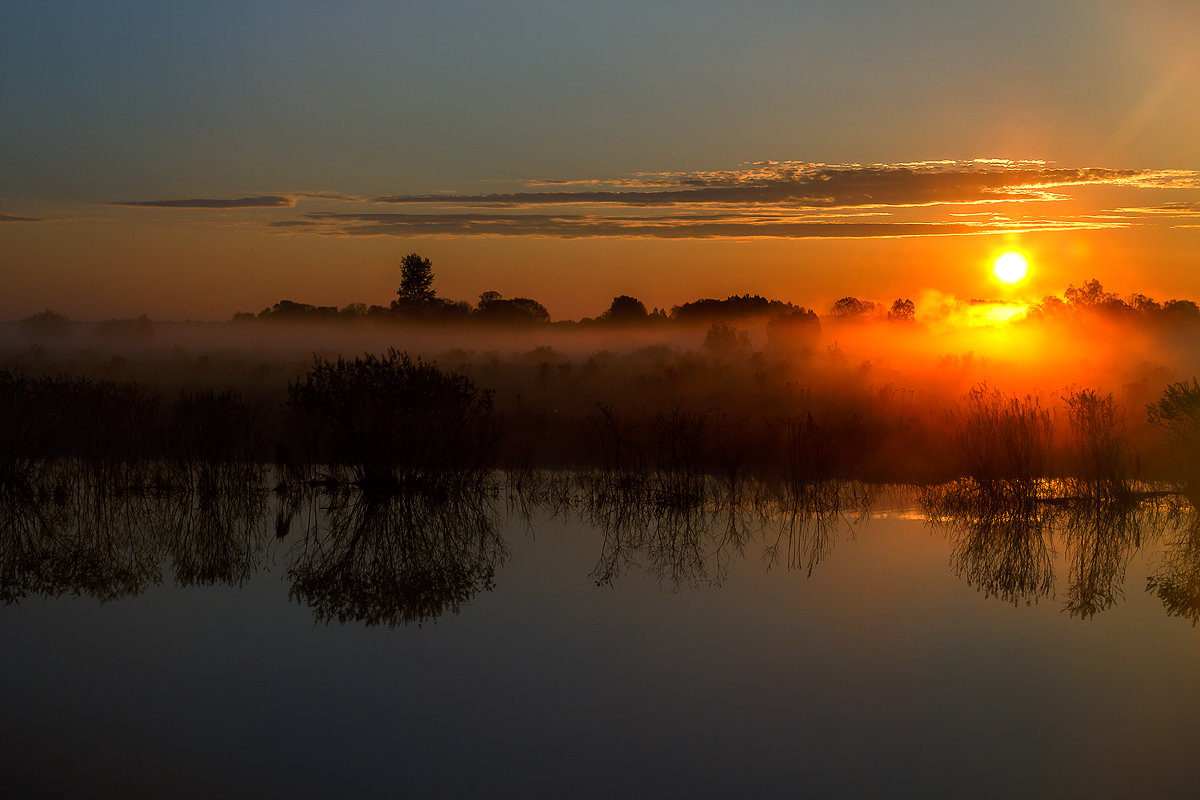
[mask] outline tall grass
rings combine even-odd
[[[1076,390],[1068,392],[1065,398],[1073,442],[1073,458],[1068,473],[1076,496],[1086,496],[1101,502],[1132,502],[1134,485],[1140,471],[1138,458],[1132,453],[1123,418],[1112,395],[1102,395],[1094,390]]]
[[[1186,493],[1195,505],[1200,506],[1200,381],[1193,377],[1192,380],[1169,384],[1161,398],[1147,406],[1148,422],[1160,431],[1167,443],[1171,455],[1173,476],[1180,489]]]
[[[980,384],[968,392],[963,407],[957,415],[957,424],[953,440],[959,460],[960,475],[969,477],[983,494],[993,497],[1008,495],[1019,497],[1036,497],[1039,483],[1050,472],[1050,455],[1053,429],[1050,415],[1033,396],[1018,398]]]
[[[298,414],[313,459],[337,472],[348,470],[358,484],[387,487],[399,483],[442,483],[458,480],[468,481],[487,468],[500,423],[493,412],[491,393],[478,387],[470,380],[391,349],[386,353],[332,361],[317,357],[305,377],[290,383],[288,405]]]

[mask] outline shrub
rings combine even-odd
[[[29,335],[39,338],[55,338],[64,336],[70,332],[71,326],[70,320],[66,315],[47,309],[36,314],[23,318],[20,322],[20,329]]]
[[[316,459],[336,469],[347,466],[360,483],[383,485],[399,480],[443,479],[453,474],[483,469],[499,429],[493,410],[491,392],[480,389],[467,377],[442,371],[435,366],[412,358],[391,348],[384,356],[369,355],[332,361],[317,357],[307,376],[289,384],[289,406],[299,414]]]
[[[1076,462],[1073,473],[1079,488],[1099,497],[1114,499],[1127,495],[1131,489],[1130,481],[1135,478],[1138,470],[1137,459],[1131,454],[1122,417],[1111,394],[1102,396],[1093,390],[1071,391],[1065,398],[1074,441]]]
[[[1019,398],[1006,396],[999,391],[980,384],[968,393],[966,407],[960,418],[955,440],[961,461],[962,474],[972,477],[982,485],[995,488],[998,483],[1010,484],[1011,488],[1032,489],[1037,480],[1047,475],[1052,427],[1048,412],[1041,409],[1036,399],[1031,397]]]
[[[1186,381],[1170,384],[1157,402],[1147,405],[1148,421],[1164,434],[1173,457],[1177,478],[1191,494],[1200,486],[1200,383],[1194,377],[1190,382]]]

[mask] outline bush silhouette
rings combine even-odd
[[[20,329],[27,334],[40,338],[56,338],[65,336],[71,331],[71,325],[70,320],[66,315],[47,309],[36,314],[23,318],[20,322]]]
[[[1159,400],[1147,406],[1148,421],[1164,434],[1174,460],[1175,476],[1192,498],[1200,489],[1200,410],[1200,383],[1194,378],[1190,381],[1174,383],[1168,386]]]
[[[480,390],[469,378],[439,370],[435,365],[411,359],[407,354],[391,349],[383,356],[367,355],[348,360],[329,361],[318,357],[305,377],[289,384],[289,406],[298,413],[316,459],[334,469],[349,468],[359,483],[384,486],[399,481],[430,481],[438,483],[484,469],[498,430],[490,391]]]

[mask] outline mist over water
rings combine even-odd
[[[652,447],[657,424],[675,412],[694,415],[707,448],[702,469],[712,470],[720,455],[749,462],[770,460],[766,452],[792,420],[811,421],[833,474],[871,480],[920,482],[953,478],[957,466],[944,445],[960,427],[966,398],[977,386],[1012,400],[1031,399],[1050,415],[1052,428],[1050,475],[1061,474],[1071,445],[1067,422],[1068,398],[1084,390],[1111,398],[1128,445],[1150,477],[1161,476],[1169,457],[1161,434],[1149,425],[1146,410],[1172,384],[1200,374],[1200,321],[1186,316],[1108,313],[1089,307],[1053,315],[1028,304],[971,301],[926,292],[911,319],[895,320],[878,315],[822,316],[788,326],[766,316],[697,323],[506,325],[399,324],[380,321],[293,323],[257,320],[225,323],[153,323],[153,335],[141,338],[101,336],[97,327],[77,323],[57,337],[35,335],[20,325],[0,326],[0,355],[9,367],[27,375],[69,375],[140,384],[170,402],[178,391],[233,388],[278,412],[290,383],[310,371],[314,360],[382,353],[391,348],[465,376],[488,393],[504,422],[498,463],[531,466],[595,464],[600,447],[595,434],[606,408],[616,421],[609,433],[625,429],[644,452]]]
[[[1190,785],[1195,626],[1200,617],[1195,406],[1196,324],[1087,314],[996,323],[1011,306],[943,301],[912,319],[746,319],[630,326],[406,326],[393,324],[157,323],[101,335],[80,324],[55,339],[4,327],[0,374],[0,625],[16,654],[0,672],[14,700],[0,735],[52,753],[64,736],[43,722],[66,709],[81,718],[69,769],[26,763],[0,777],[6,792],[80,794],[97,778],[164,795],[233,774],[256,794],[385,794],[397,784],[428,794],[580,795],[579,771],[598,760],[622,766],[587,777],[589,791],[727,796],[803,785],[833,796],[881,795],[901,784],[930,796],[977,783],[978,748],[1006,755],[1005,776],[972,794],[1001,797],[1046,788],[1065,796],[1146,789],[1167,797]],[[1124,720],[1154,709],[1156,724],[1134,751],[1116,747],[1098,767],[1096,731],[1116,724],[1097,713],[1097,697]],[[730,758],[730,741],[750,777],[697,775],[694,764]],[[864,741],[887,769],[860,770]],[[151,738],[169,754],[140,764]],[[316,743],[336,761],[297,758]],[[96,641],[80,661],[70,642]]]

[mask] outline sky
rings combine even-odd
[[[224,319],[286,299],[323,305],[389,302],[395,295],[402,255],[415,251],[432,258],[439,295],[474,301],[484,290],[537,299],[558,319],[597,315],[617,294],[633,294],[652,307],[751,292],[823,310],[847,294],[882,302],[932,291],[964,298],[1037,297],[1095,277],[1120,294],[1200,298],[1200,56],[1194,44],[1200,5],[1182,0],[1013,2],[619,2],[401,3],[165,2],[0,2],[0,319],[17,319],[49,307],[81,320],[147,314],[156,319]],[[990,279],[990,260],[1009,248],[1028,255],[1028,282],[1008,289]]]

